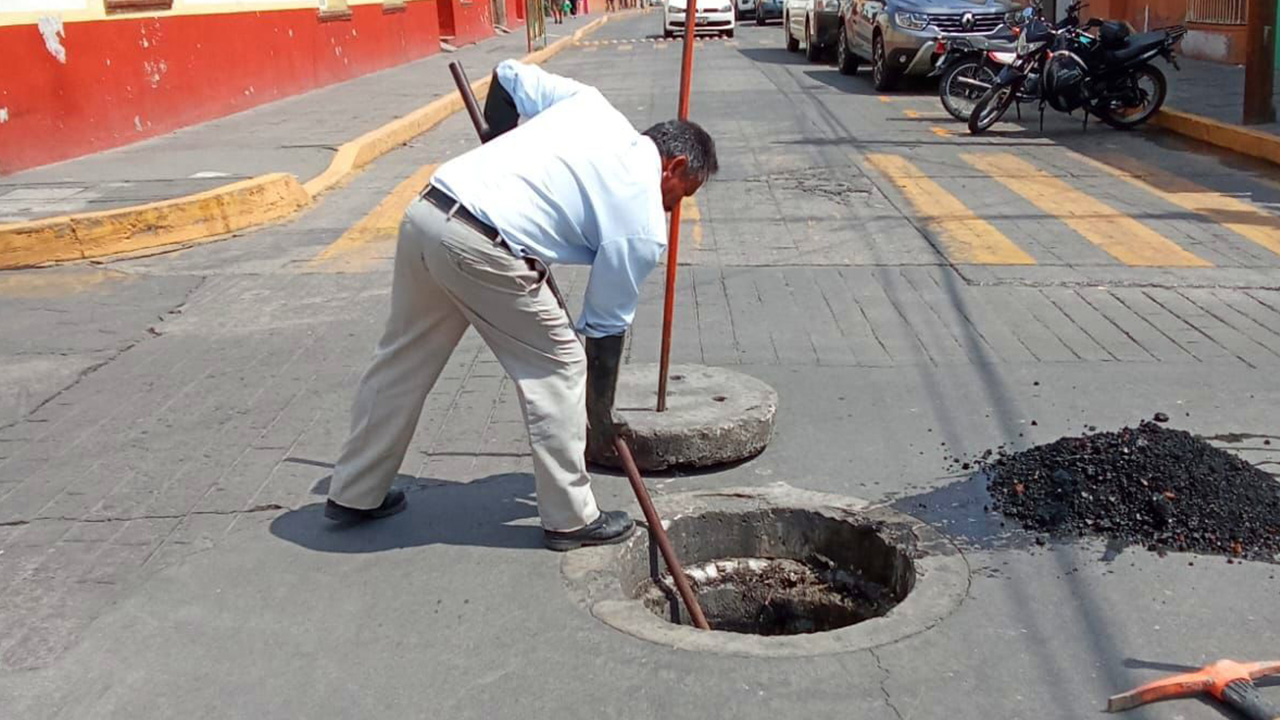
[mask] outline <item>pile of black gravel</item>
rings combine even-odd
[[[1280,561],[1280,482],[1240,458],[1186,432],[1144,421],[1139,427],[1059,439],[1052,443],[982,462],[989,476],[989,490],[999,511],[1018,520],[1027,530],[1058,534],[1094,533],[1151,548],[1224,555],[1257,560]]]

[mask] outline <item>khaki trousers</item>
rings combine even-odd
[[[537,271],[460,220],[454,219],[420,198],[411,203],[400,226],[395,262],[390,316],[371,365],[361,379],[354,404],[351,430],[331,479],[330,499],[347,507],[366,509],[380,505],[401,465],[428,394],[467,327],[473,325],[515,383],[530,438],[538,504],[543,528],[556,531],[577,530],[599,517],[586,466],[585,355],[566,314]]]

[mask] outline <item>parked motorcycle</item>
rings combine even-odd
[[[1099,29],[1097,38],[1078,28],[1056,29],[1037,12],[1026,24],[1019,36],[1015,60],[1001,70],[993,84],[976,103],[968,121],[970,133],[979,134],[994,125],[1014,103],[1029,98],[1039,103],[1042,123],[1045,105],[1069,114],[1083,108],[1085,126],[1091,113],[1117,129],[1131,129],[1149,120],[1162,106],[1167,93],[1167,82],[1162,72],[1151,63],[1158,55],[1178,69],[1173,49],[1187,32],[1181,25],[1135,36],[1125,23],[1091,19],[1085,29]]]
[[[967,121],[976,102],[994,83],[997,75],[1003,67],[1012,64],[1016,57],[1017,41],[1021,26],[1006,26],[990,36],[970,36],[956,35],[943,37],[939,41],[940,56],[930,76],[940,76],[939,87],[940,99],[946,111],[958,120]],[[1088,5],[1077,1],[1068,7],[1062,21],[1056,25],[1060,30],[1079,26],[1079,11]],[[1034,98],[1022,98],[1022,102],[1031,102]],[[1026,19],[1035,16],[1033,11]]]
[[[940,76],[939,85],[939,94],[943,107],[956,119],[966,121],[979,98],[992,86],[1001,67],[1011,63],[1016,56],[1017,31],[1007,27],[989,37],[958,37],[946,38],[939,41],[943,53],[930,77]]]

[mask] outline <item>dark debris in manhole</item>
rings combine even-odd
[[[687,569],[690,581],[712,629],[738,633],[775,636],[824,632],[856,624],[885,614],[900,601],[889,589],[854,572],[836,567],[820,556],[805,562],[787,559],[735,559],[719,561]],[[664,600],[660,603],[647,603],[651,610],[664,614],[671,609],[680,610],[668,579],[654,588]],[[687,617],[676,617],[676,621],[688,624]]]
[[[1276,562],[1280,557],[1280,482],[1243,459],[1185,431],[1172,429],[1145,421],[1137,427],[1065,438],[1016,453],[986,453],[970,464],[985,475],[994,509],[1018,521],[1025,530],[1055,534],[1098,535],[1158,551],[1171,550]]]

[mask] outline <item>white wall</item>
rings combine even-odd
[[[0,0],[0,14],[23,12],[54,12],[83,10],[88,8],[88,3],[92,0]]]

